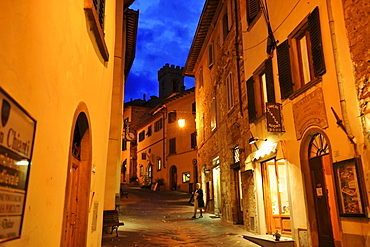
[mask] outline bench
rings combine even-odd
[[[123,222],[119,222],[118,211],[116,210],[104,210],[103,215],[103,229],[111,227],[111,231],[110,234],[112,234],[115,229],[116,231],[116,235],[118,238],[118,230],[119,226],[123,226],[124,224]]]

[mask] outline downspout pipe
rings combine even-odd
[[[354,139],[349,121],[347,110],[347,106],[345,98],[345,94],[344,85],[343,87],[344,82],[340,69],[340,61],[338,52],[337,37],[336,35],[334,22],[332,6],[331,0],[326,0],[327,6],[327,12],[329,21],[329,25],[331,37],[333,53],[335,65],[336,74],[338,85],[340,100],[340,102],[341,110],[343,118],[343,125],[342,130],[344,126],[345,131],[344,131],[352,144],[353,144],[355,155],[355,157],[358,157],[357,146],[353,139]]]

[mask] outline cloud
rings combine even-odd
[[[125,92],[126,100],[130,98],[134,98],[141,94],[140,98],[142,98],[142,94],[153,95],[158,96],[158,84],[157,71],[167,63],[179,66],[184,66],[195,32],[204,3],[204,1],[194,0],[141,0],[135,1],[131,8],[134,9],[139,8],[139,22],[136,57],[126,84]],[[192,84],[190,79],[186,79],[186,84]],[[141,83],[145,81],[151,83]]]

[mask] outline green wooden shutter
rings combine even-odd
[[[310,36],[312,55],[314,70],[315,77],[320,76],[326,73],[323,51],[321,33],[319,10],[317,6],[309,16],[308,19],[308,25]]]
[[[289,96],[293,91],[293,87],[291,71],[290,62],[289,47],[288,40],[282,42],[277,48],[278,71],[279,73],[279,82],[280,86],[281,98],[284,99],[288,98]]]
[[[255,98],[254,91],[254,80],[252,75],[247,81],[247,89],[248,105],[249,123],[253,122],[256,118],[257,113],[256,110]]]
[[[265,71],[266,79],[267,97],[267,102],[271,103],[275,103],[275,99],[274,84],[273,74],[272,65],[272,59],[271,57],[265,61]]]

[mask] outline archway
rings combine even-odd
[[[305,147],[301,149],[302,170],[306,189],[306,200],[308,215],[308,223],[310,228],[312,245],[317,246],[329,247],[334,246],[334,237],[332,220],[333,218],[333,211],[336,210],[334,205],[329,200],[329,193],[332,201],[335,193],[332,190],[333,184],[330,179],[332,172],[332,168],[330,152],[330,146],[327,137],[319,131],[311,130],[311,133],[306,135],[304,143]]]
[[[87,233],[88,227],[88,210],[91,174],[91,139],[88,118],[84,112],[80,112],[77,116],[72,129],[71,142],[70,146],[66,188],[65,203],[62,240],[61,246],[74,247],[86,246]]]
[[[177,190],[177,167],[175,166],[171,166],[170,171],[170,189],[173,190]]]

